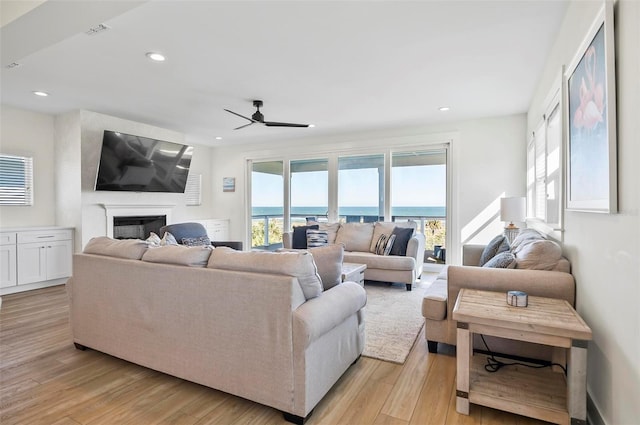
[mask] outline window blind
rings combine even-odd
[[[30,157],[25,157],[2,154],[0,154],[0,205],[33,205],[33,159]]]

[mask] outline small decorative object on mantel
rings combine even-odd
[[[528,296],[526,292],[520,291],[508,291],[506,298],[507,304],[508,304],[514,307],[527,307],[528,303]]]
[[[235,177],[224,177],[223,180],[223,192],[235,192]]]
[[[500,220],[504,222],[510,222],[504,229],[504,235],[507,239],[508,243],[511,244],[514,239],[518,234],[520,230],[513,222],[524,222],[526,218],[525,212],[526,212],[526,197],[507,197],[500,199]]]

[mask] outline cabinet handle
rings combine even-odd
[[[53,235],[49,235],[45,236],[39,236],[36,238],[52,238],[56,236]]]

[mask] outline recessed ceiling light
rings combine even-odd
[[[444,107],[440,107],[439,110],[439,111],[444,112],[449,111],[450,109],[449,107],[443,106]]]
[[[217,140],[222,140],[222,137],[218,136],[214,138]]]
[[[166,60],[165,56],[159,53],[155,52],[149,52],[145,55],[150,59],[157,62],[161,62]]]
[[[47,97],[49,94],[47,92],[41,91],[33,91],[33,94],[39,96],[43,97]]]

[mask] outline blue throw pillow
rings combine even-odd
[[[409,241],[413,235],[413,229],[411,228],[395,227],[390,235],[395,235],[395,239],[391,248],[389,255],[406,256],[407,246]]]
[[[516,259],[513,253],[506,251],[508,252],[502,252],[496,255],[484,264],[482,267],[491,268],[514,268],[516,264]]]
[[[296,249],[307,249],[307,236],[306,231],[309,229],[315,230],[319,230],[319,225],[310,225],[308,226],[296,226],[293,228],[292,243],[291,248]]]
[[[484,249],[481,255],[480,260],[478,265],[482,266],[495,256],[502,252],[509,251],[510,247],[508,241],[504,235],[498,235],[489,242]]]

